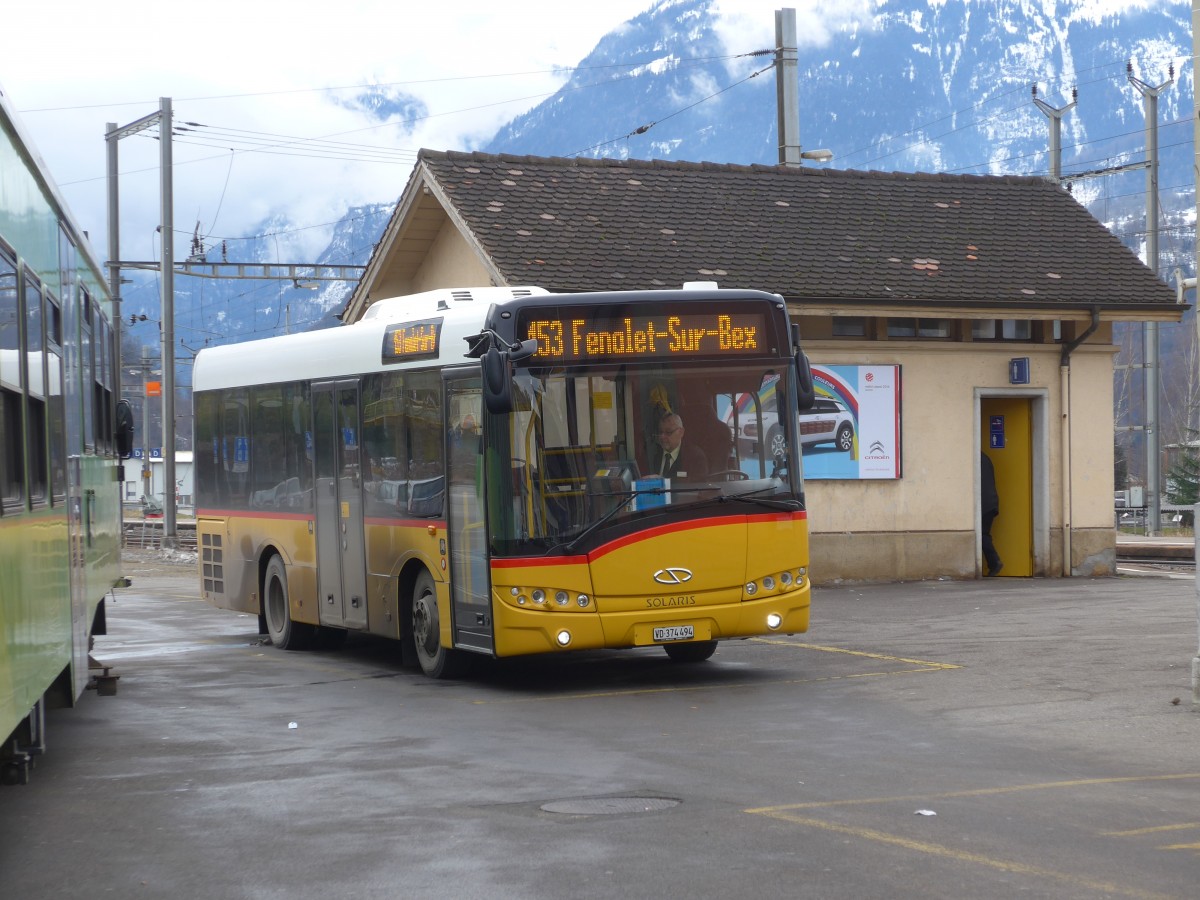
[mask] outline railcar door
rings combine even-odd
[[[485,510],[485,475],[480,376],[452,377],[446,382],[446,412],[448,425],[447,508],[453,629],[455,646],[491,652],[493,623],[491,607]]]
[[[364,629],[367,625],[366,584],[360,438],[359,387],[357,379],[313,385],[312,396],[314,429],[313,443],[316,478],[314,484],[320,624],[353,629]]]

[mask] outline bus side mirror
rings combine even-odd
[[[538,339],[528,339],[513,347],[510,353],[510,359],[514,362],[519,362],[529,358],[535,354],[538,348]]]
[[[797,408],[802,411],[811,409],[815,402],[815,393],[812,374],[808,358],[802,350],[796,349],[795,363],[797,379]]]
[[[481,360],[483,395],[485,406],[488,412],[499,415],[506,415],[513,410],[512,385],[508,353],[497,349],[493,346],[484,353]]]
[[[117,401],[115,421],[115,441],[119,457],[123,459],[131,457],[133,452],[134,426],[133,412],[130,402],[124,399]]]

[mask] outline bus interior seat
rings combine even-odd
[[[730,467],[733,445],[732,435],[729,426],[720,420],[710,403],[688,405],[680,409],[679,413],[684,425],[685,440],[694,442],[703,452],[712,470],[722,470]]]

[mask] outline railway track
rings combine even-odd
[[[124,546],[135,549],[158,549],[162,547],[163,527],[161,520],[125,522],[123,529]],[[197,550],[196,529],[194,523],[176,523],[176,545],[179,550]]]

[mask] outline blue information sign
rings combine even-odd
[[[989,445],[991,449],[1003,449],[1005,446],[1005,417],[1002,415],[993,415],[989,417]]]

